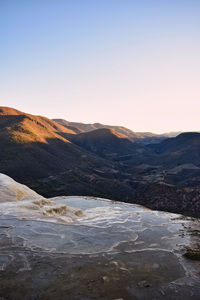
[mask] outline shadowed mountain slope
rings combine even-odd
[[[167,139],[158,144],[154,144],[146,146],[150,149],[153,150],[162,164],[168,164],[168,166],[175,166],[183,164],[187,164],[191,163],[194,164],[199,167],[200,165],[200,133],[196,132],[188,132],[180,134],[176,137]]]
[[[95,196],[135,203],[139,203],[149,207],[199,216],[200,198],[200,160],[199,133],[185,133],[173,138],[167,139],[158,144],[144,145],[122,133],[111,128],[100,128],[92,131],[80,133],[70,125],[64,126],[47,118],[28,114],[6,107],[0,107],[0,172],[8,175],[20,182],[29,186],[43,196],[70,195]]]
[[[189,150],[191,150],[191,147],[197,149],[199,148],[200,144],[200,133],[196,132],[184,132],[186,133],[182,133],[176,137],[167,139],[158,144],[149,146],[150,148],[155,150],[158,153],[163,153],[174,152],[179,151],[184,149],[184,151]]]
[[[4,173],[23,183],[35,188],[37,192],[43,195],[71,194],[94,195],[99,196],[103,194],[108,197],[113,198],[110,192],[110,186],[112,186],[116,192],[116,197],[122,195],[120,191],[130,194],[129,188],[118,181],[117,175],[119,172],[113,163],[102,159],[72,143],[65,136],[75,134],[71,130],[47,118],[26,114],[10,108],[0,107],[0,172]]]
[[[77,135],[71,136],[71,141],[76,144],[102,157],[110,159],[114,159],[120,156],[128,155],[144,148],[125,136],[112,129],[105,128],[101,128],[95,130],[83,133]]]

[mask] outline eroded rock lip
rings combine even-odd
[[[38,194],[26,186],[18,183],[8,176],[0,173],[0,213],[4,215],[10,215],[15,216],[21,219],[23,218],[29,220],[37,220],[53,222],[62,222],[60,223],[72,222],[79,217],[83,216],[81,209],[76,209],[72,207],[68,207],[64,204],[60,204],[50,199],[47,199]]]
[[[37,193],[26,186],[22,184],[18,183],[10,177],[4,174],[0,173],[0,203],[11,202],[12,202],[30,199],[34,200],[35,199],[39,199],[44,198],[38,194]]]

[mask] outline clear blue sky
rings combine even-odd
[[[94,122],[99,122],[126,126],[136,131],[151,131],[155,132],[200,130],[199,118],[200,114],[200,0],[194,0],[59,0],[0,0],[0,105],[9,106],[34,114],[44,115],[51,118],[63,118],[71,121]]]

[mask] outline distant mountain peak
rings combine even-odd
[[[125,135],[119,133],[113,129],[109,128],[98,128],[100,129],[95,129],[95,130],[83,133],[82,132],[82,136],[84,134],[86,135],[95,137],[95,136],[99,138],[101,137],[104,138],[108,137],[110,138],[114,137],[122,139],[127,138]]]
[[[177,140],[178,139],[188,138],[186,139],[190,138],[195,138],[200,137],[200,133],[198,132],[184,132],[180,134],[177,136]]]

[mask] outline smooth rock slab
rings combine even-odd
[[[64,205],[76,207],[83,210],[84,216],[70,223],[59,223],[37,220],[33,215],[31,220],[2,214],[0,218],[0,295],[4,299],[80,299],[84,300],[99,299],[122,299],[126,300],[137,299],[200,299],[200,265],[198,261],[191,261],[183,257],[185,246],[196,247],[199,241],[199,219],[185,218],[179,215],[153,211],[137,205],[132,205],[100,199],[81,197],[59,197],[52,200]]]

